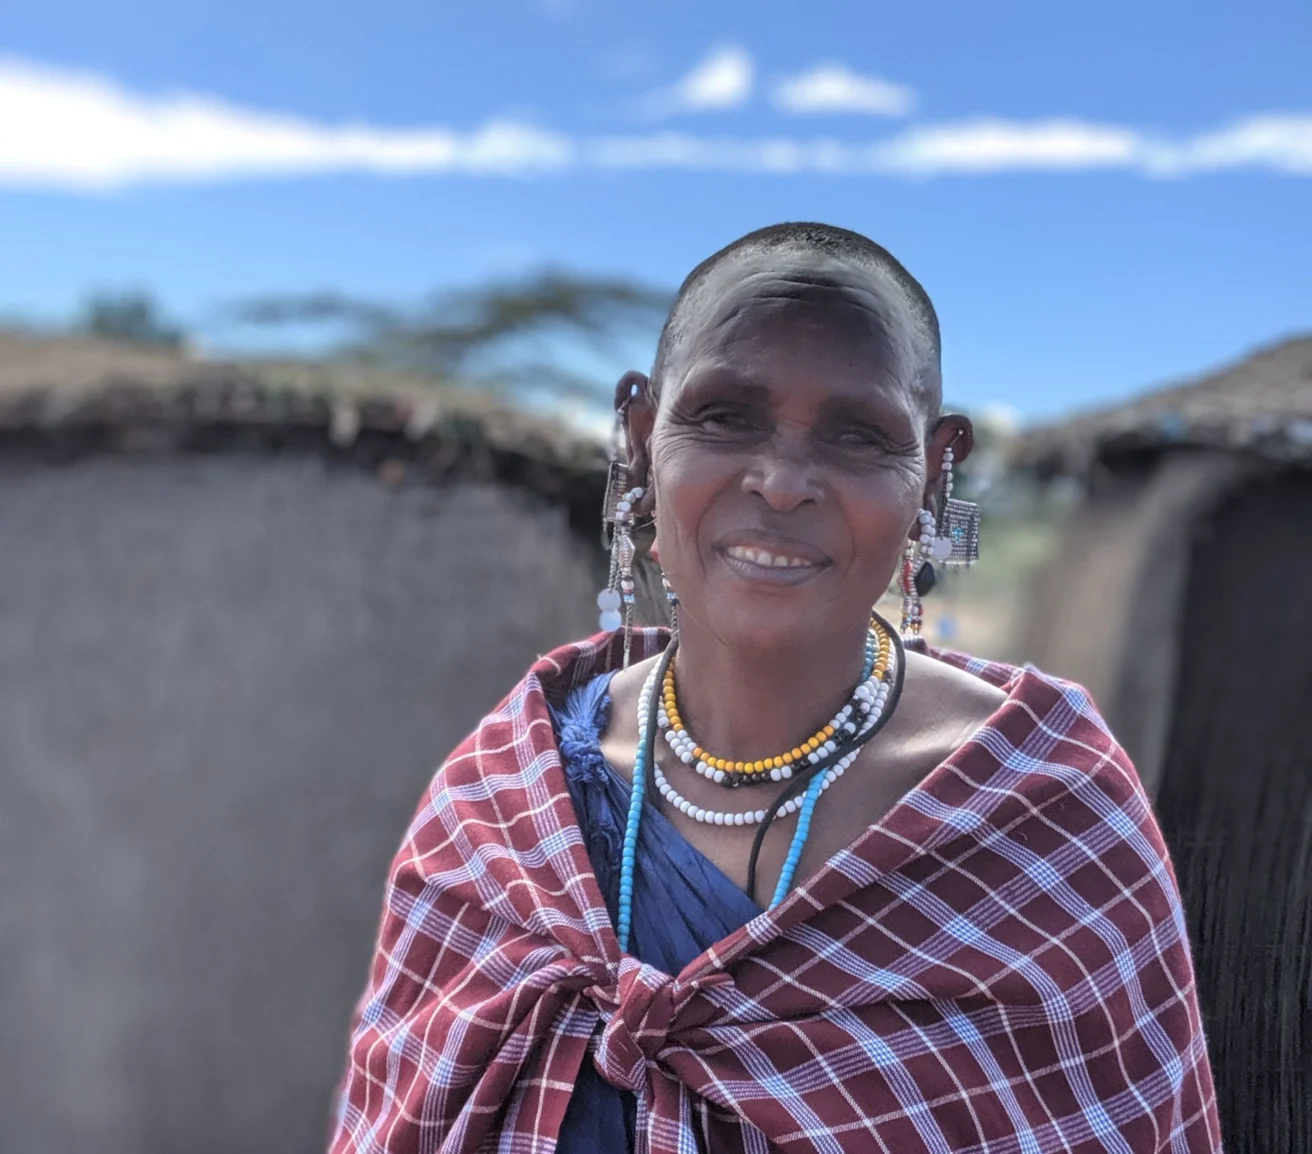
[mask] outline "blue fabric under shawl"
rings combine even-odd
[[[643,962],[674,976],[704,951],[760,914],[763,909],[682,836],[665,817],[648,805],[644,811],[637,845],[630,952]],[[617,916],[622,846],[631,794],[630,784],[607,763],[600,749],[600,737],[608,721],[610,674],[604,674],[573,690],[552,712],[568,787],[593,869],[613,922]],[[606,1084],[591,1061],[585,1061],[564,1119],[557,1148],[560,1154],[612,1154],[633,1149],[636,1106],[632,1095]]]

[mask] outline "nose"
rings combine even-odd
[[[775,439],[747,470],[743,478],[743,491],[762,497],[773,511],[781,513],[791,512],[804,505],[819,503],[822,492],[818,466],[807,454],[804,447],[791,445]]]

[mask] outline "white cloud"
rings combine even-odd
[[[785,137],[744,140],[705,137],[672,132],[594,142],[584,154],[583,161],[605,168],[652,168],[774,173],[876,174],[923,177],[1013,171],[1069,171],[1106,168],[1146,168],[1158,158],[1132,130],[1067,121],[1011,122],[996,120],[979,120],[914,128],[878,141],[854,143],[824,138],[798,139]]]
[[[1157,153],[1156,169],[1164,175],[1182,175],[1239,168],[1264,169],[1296,175],[1312,175],[1312,114],[1252,116],[1216,131],[1203,134],[1174,147],[1167,146]]]
[[[237,177],[282,176],[343,171],[390,173],[454,172],[503,176],[543,172],[571,164],[575,147],[565,136],[510,122],[491,122],[466,135],[443,127],[415,129],[382,129],[363,124],[326,125],[301,117],[245,109],[216,99],[183,93],[154,97],[139,96],[101,77],[39,66],[11,58],[0,58],[0,185],[102,190],[145,182],[210,181]]]
[[[914,109],[916,100],[914,91],[906,86],[877,77],[859,75],[841,63],[824,63],[802,73],[779,80],[772,93],[774,104],[785,111],[798,114],[819,114],[852,113],[876,116],[898,117],[907,115]]]
[[[1113,169],[1142,175],[1183,177],[1227,170],[1267,171],[1292,175],[1312,175],[1312,114],[1253,117],[1217,131],[1173,141],[1121,126],[1066,119],[1016,121],[988,118],[912,127],[889,137],[857,143],[819,137],[804,139],[784,137],[750,139],[716,138],[677,132],[604,139],[582,145],[582,164],[617,169],[674,169],[771,174],[877,175],[921,178],[1027,172],[1069,173]]]
[[[605,169],[673,169],[771,174],[828,173],[847,173],[873,170],[871,146],[847,144],[826,139],[800,140],[783,137],[748,140],[706,137],[677,132],[664,132],[653,135],[604,139],[592,142],[584,153],[585,162]]]
[[[469,133],[442,126],[400,128],[318,122],[313,119],[246,108],[214,98],[185,94],[142,96],[101,77],[46,68],[11,58],[0,58],[0,188],[40,187],[92,193],[137,185],[362,172],[390,175],[445,174],[517,177],[595,170],[670,170],[730,172],[780,176],[802,174],[928,178],[1015,172],[1074,173],[1093,169],[1176,179],[1232,170],[1312,177],[1312,112],[1255,115],[1196,135],[1171,138],[1124,126],[1067,119],[1006,120],[995,118],[911,125],[894,134],[858,141],[818,137],[718,137],[670,131],[589,140],[509,121],[492,121]],[[750,60],[747,84],[726,80],[731,68],[706,69],[692,92],[702,108],[743,98],[750,89]]]
[[[1021,122],[986,118],[910,129],[880,145],[878,152],[880,170],[925,176],[949,173],[980,173],[1004,171],[1051,171],[1138,167],[1144,163],[1148,154],[1144,139],[1132,129],[1068,120]]]
[[[751,97],[755,80],[754,62],[745,49],[734,45],[726,45],[715,50],[691,71],[673,86],[650,93],[643,102],[643,110],[647,115],[660,118],[689,113],[729,110],[744,105]]]

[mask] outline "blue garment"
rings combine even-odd
[[[740,928],[763,910],[673,827],[672,823],[648,804],[644,810],[637,844],[630,951],[638,960],[674,976],[712,945]],[[573,690],[552,714],[569,790],[591,863],[613,923],[617,916],[622,844],[631,795],[630,784],[605,761],[599,741],[608,719],[610,674],[604,674]],[[562,1154],[612,1154],[633,1149],[636,1106],[633,1095],[608,1085],[589,1059],[583,1064],[561,1128],[557,1150]]]

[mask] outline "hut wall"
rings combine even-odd
[[[595,560],[566,530],[564,516],[500,488],[383,487],[372,476],[312,459],[94,457],[66,467],[0,465],[0,1012],[0,1148],[13,1151],[94,1150],[99,1154],[321,1150],[332,1087],[342,1068],[349,1015],[363,984],[388,863],[438,760],[510,688],[536,654],[594,629]]]
[[[1029,613],[1025,617],[1022,653],[1042,669],[1082,684],[1091,694],[1152,793],[1160,777],[1178,659],[1178,635],[1193,532],[1199,515],[1248,472],[1248,465],[1230,453],[1195,451],[1169,455],[1144,476],[1106,476],[1069,522],[1055,556],[1036,581]]]
[[[1312,474],[1290,474],[1253,483],[1232,494],[1203,522],[1193,554],[1182,632],[1182,661],[1157,809],[1184,897],[1226,1148],[1231,1154],[1312,1151],[1312,708],[1312,585],[1306,576],[1312,560]]]

